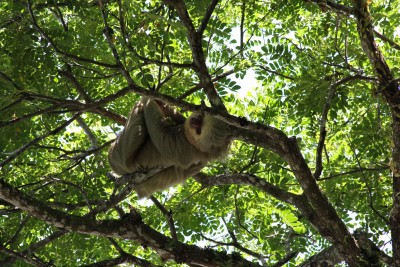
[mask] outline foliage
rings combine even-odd
[[[218,181],[220,174],[227,177],[224,183],[203,184],[197,179],[189,179],[186,183],[157,194],[152,199],[138,200],[134,192],[107,209],[92,216],[93,210],[121,190],[108,176],[107,149],[123,126],[124,118],[142,93],[179,106],[187,112],[195,108],[184,103],[215,104],[209,89],[214,86],[227,110],[239,120],[246,120],[275,128],[296,138],[305,161],[313,174],[322,165],[322,173],[316,176],[318,186],[337,212],[339,223],[344,223],[350,233],[361,231],[384,252],[392,256],[389,217],[393,207],[391,163],[393,143],[392,110],[380,93],[382,88],[374,68],[361,45],[354,16],[345,10],[352,7],[353,1],[338,1],[328,8],[317,1],[184,1],[195,30],[207,22],[200,42],[208,68],[204,73],[193,62],[200,58],[191,44],[190,32],[173,1],[74,1],[39,0],[30,2],[5,0],[0,3],[0,146],[1,180],[48,207],[80,218],[83,226],[91,221],[122,220],[127,213],[139,213],[145,225],[170,238],[175,230],[178,241],[268,266],[282,261],[293,267],[336,243],[288,199],[279,199],[258,183],[238,183],[235,174],[250,174],[291,194],[310,197],[288,160],[267,143],[237,134],[226,160],[211,163],[201,172]],[[144,239],[129,239],[97,232],[75,231],[61,227],[3,197],[0,201],[0,263],[16,266],[80,266],[113,259],[121,259],[121,264],[194,265],[184,253],[162,255]],[[395,78],[399,69],[398,24],[400,3],[395,1],[375,1],[369,6],[378,43]],[[213,2],[217,3],[208,21],[204,19]],[[208,72],[214,83],[207,85],[202,75]],[[321,142],[322,128],[326,128],[326,139]],[[316,158],[319,153],[323,157],[320,164]],[[348,260],[343,256],[337,263]],[[316,149],[321,143],[324,150]]]

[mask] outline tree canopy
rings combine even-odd
[[[228,0],[222,1],[166,0],[160,1],[96,0],[3,0],[0,4],[0,266],[283,266],[400,266],[400,88],[398,82],[400,47],[400,2],[391,0],[300,0],[282,1]],[[199,173],[182,184],[139,201],[134,190],[134,178],[122,181],[112,175],[107,159],[108,148],[123,127],[130,110],[142,95],[176,106],[187,116],[195,110],[210,114],[230,124],[234,141],[226,158],[209,164]]]

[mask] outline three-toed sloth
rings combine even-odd
[[[160,102],[144,97],[132,109],[124,129],[110,148],[108,157],[111,168],[116,174],[121,175],[132,173],[139,170],[149,170],[159,168],[163,170],[134,187],[139,197],[148,197],[153,193],[183,182],[188,178],[198,173],[209,161],[219,158],[227,153],[231,141],[229,127],[226,123],[211,116],[200,113],[194,113],[187,119],[173,108]]]

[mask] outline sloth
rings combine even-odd
[[[208,162],[220,158],[226,154],[231,142],[229,126],[224,122],[209,115],[200,113],[194,113],[187,119],[175,109],[159,101],[155,101],[147,97],[142,97],[140,101],[134,106],[123,130],[111,146],[108,156],[109,163],[114,173],[121,175],[158,168],[162,170],[134,187],[139,198],[148,197],[157,192],[183,182],[190,177],[198,173]]]

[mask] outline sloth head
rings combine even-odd
[[[230,134],[228,125],[224,122],[209,115],[205,115],[200,113],[194,113],[186,120],[185,125],[185,135],[189,142],[199,150],[206,153],[216,154],[217,157],[222,154],[228,150],[230,142],[229,135]]]

